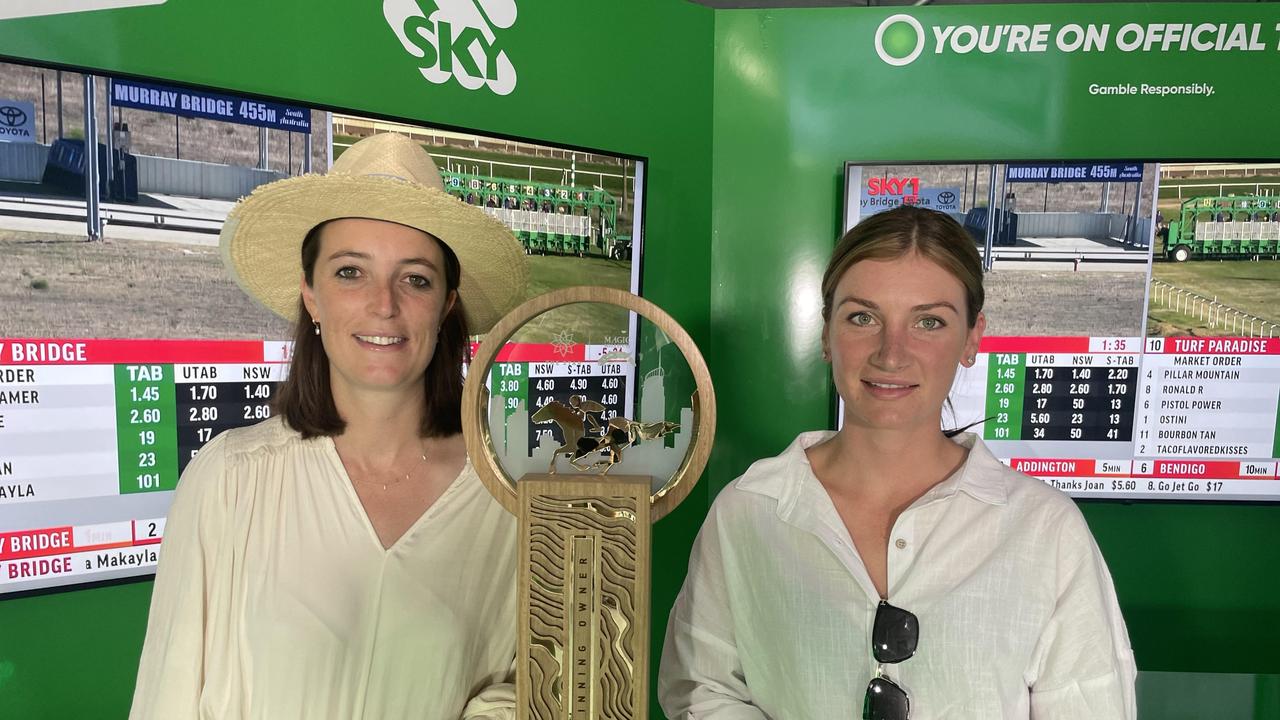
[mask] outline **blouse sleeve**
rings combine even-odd
[[[515,678],[516,670],[514,658],[506,676],[484,687],[470,699],[464,708],[461,720],[516,720],[516,693]]]
[[[692,550],[688,575],[670,615],[658,679],[658,692],[660,703],[667,716],[673,720],[762,720],[768,716],[753,705],[736,646],[732,613],[728,599],[716,512],[714,508],[702,528]]]
[[[1135,695],[1136,665],[1111,578],[1103,558],[1079,511],[1074,507],[1059,542],[1056,605],[1036,648],[1030,681],[1031,717],[1035,720],[1069,720],[1086,717],[1098,720],[1134,720],[1137,716]]]
[[[167,518],[130,716],[130,720],[142,720],[199,717],[199,704],[203,683],[209,578],[216,546],[218,495],[222,491],[225,463],[225,434],[206,444],[188,466],[180,480]]]

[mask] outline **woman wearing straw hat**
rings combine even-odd
[[[220,435],[203,448],[184,473],[169,513],[131,718],[514,718],[514,689],[508,681],[515,648],[514,521],[487,493],[468,463],[460,429],[461,370],[470,334],[485,331],[524,296],[528,275],[521,246],[502,224],[446,195],[435,165],[423,149],[403,136],[384,133],[356,143],[341,156],[329,174],[288,179],[260,188],[234,208],[220,236],[224,259],[245,292],[296,325],[293,362],[277,401],[278,418]]]

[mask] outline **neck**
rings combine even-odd
[[[342,456],[368,467],[380,467],[392,464],[400,457],[421,455],[423,445],[420,430],[424,410],[420,385],[407,391],[381,392],[343,392],[335,390],[334,397],[337,410],[346,423],[344,432],[334,440]]]
[[[847,424],[839,433],[821,446],[821,450],[810,455],[815,472],[821,481],[830,488],[894,506],[908,504],[956,471],[966,458],[966,450],[949,439],[936,427],[919,430],[885,430],[862,428]]]

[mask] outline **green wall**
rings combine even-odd
[[[816,287],[839,224],[843,161],[965,161],[1046,158],[1203,158],[1280,156],[1275,100],[1255,80],[1277,75],[1276,53],[1242,55],[1018,56],[925,57],[891,72],[869,50],[876,26],[891,10],[854,8],[765,11],[715,11],[680,0],[526,0],[504,41],[521,77],[515,93],[504,97],[425,83],[376,12],[344,3],[171,0],[157,7],[0,22],[0,55],[193,83],[360,111],[645,156],[649,159],[643,292],[673,314],[703,347],[716,381],[720,424],[714,456],[702,488],[656,529],[654,549],[653,627],[656,641],[685,570],[688,549],[711,497],[756,458],[778,452],[800,430],[828,426],[832,396],[827,368],[819,359]],[[1280,531],[1280,507],[1085,503],[1085,513],[1110,564],[1142,670],[1280,673]],[[0,718],[123,717],[132,689],[150,587],[149,582],[0,602]],[[1280,7],[1254,4],[947,7],[912,11],[926,21],[1062,22],[1076,15],[1119,22],[1195,18],[1280,23]],[[1225,86],[1220,98],[1203,100],[1094,99],[1078,91],[1083,82],[1210,79]]]
[[[829,368],[819,360],[821,321],[816,296],[824,264],[840,228],[842,162],[970,161],[1057,158],[1280,158],[1276,96],[1251,90],[1248,78],[1273,75],[1280,67],[1273,41],[1265,54],[1090,57],[1065,62],[1060,55],[925,57],[893,72],[874,55],[871,40],[880,21],[898,10],[841,8],[776,11],[721,11],[716,14],[711,302],[713,377],[721,390],[719,433],[710,483],[713,493],[743,471],[753,459],[782,450],[798,430],[828,427],[831,411]],[[1280,673],[1280,506],[1085,502],[1081,505],[1111,568],[1141,670]],[[1269,30],[1280,18],[1274,5],[1162,5],[945,7],[921,9],[915,15],[928,22],[1061,23],[1080,15],[1087,22],[1176,22],[1211,16],[1218,22],[1259,22]],[[1140,98],[1106,103],[1081,91],[1089,82],[1130,81],[1165,82],[1218,82],[1218,94],[1185,111],[1191,99],[1162,103]]]
[[[427,83],[383,20],[380,3],[171,0],[160,6],[0,22],[0,57],[151,77],[279,97],[312,104],[647,157],[649,164],[642,293],[672,314],[704,349],[709,346],[710,215],[712,10],[680,0],[601,2],[597,0],[541,0],[520,2],[517,23],[500,37],[520,79],[510,96]],[[0,601],[0,719],[124,718],[131,697],[152,585],[143,583]],[[695,496],[658,525],[653,547],[653,653],[659,653],[667,615],[685,575],[689,547],[707,508],[705,492]]]

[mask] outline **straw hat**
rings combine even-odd
[[[383,133],[356,142],[339,157],[328,174],[310,174],[262,185],[232,208],[220,234],[222,258],[238,284],[247,294],[278,315],[296,322],[301,272],[301,245],[307,233],[319,223],[340,218],[369,218],[393,222],[419,229],[439,239],[455,253],[461,266],[460,293],[471,333],[487,332],[497,320],[525,298],[529,272],[522,246],[507,227],[478,208],[464,203],[446,193],[438,169],[426,151],[414,141],[396,133]]]

